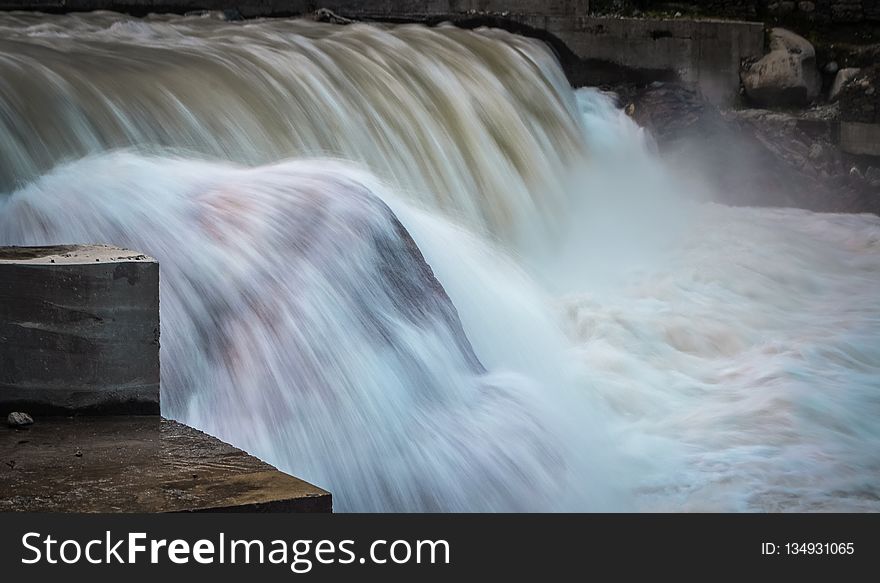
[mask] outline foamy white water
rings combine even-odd
[[[339,510],[879,510],[880,497],[880,219],[872,215],[824,215],[795,210],[734,208],[695,202],[686,185],[652,153],[650,138],[594,90],[570,91],[543,46],[502,33],[420,29],[333,28],[278,20],[240,24],[174,17],[141,20],[105,14],[62,17],[3,16],[0,66],[40,57],[45,75],[22,87],[0,84],[0,108],[37,127],[36,133],[4,126],[4,181],[15,185],[0,206],[0,244],[104,242],[136,248],[159,258],[162,268],[162,413],[188,422],[332,491]],[[70,106],[54,119],[24,97],[48,87]],[[400,219],[451,300],[439,291],[394,218]],[[104,68],[111,57],[137,84],[123,87]],[[212,96],[197,89],[212,81],[224,82]],[[86,104],[89,95],[128,96]],[[358,164],[314,157],[328,152]],[[170,49],[184,55],[164,63]],[[78,58],[55,54],[60,45]],[[263,165],[293,155],[302,159]]]

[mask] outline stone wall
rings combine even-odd
[[[702,7],[710,14],[722,15],[732,13],[738,16],[760,16],[782,18],[799,18],[824,23],[856,23],[866,21],[880,21],[880,0],[733,0],[729,3],[718,0],[693,0],[687,3]]]
[[[880,21],[880,0],[831,0],[791,1],[761,0],[768,15],[775,16],[799,16],[824,23],[856,23],[866,21]]]
[[[769,20],[778,19],[800,19],[822,23],[856,23],[868,21],[880,22],[880,0],[671,0],[593,0],[591,7],[593,11],[601,13],[618,12],[629,15],[636,11],[650,13],[665,12],[674,13],[680,10],[685,16],[694,15],[752,20],[757,18]]]

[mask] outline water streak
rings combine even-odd
[[[571,91],[550,53],[541,44],[497,31],[362,26],[336,27],[286,20],[233,23],[210,18],[156,16],[141,21],[109,13],[57,16],[14,14],[0,15],[0,189],[0,244],[106,242],[133,247],[158,257],[162,266],[162,410],[333,491],[338,510],[880,510],[880,241],[880,219],[872,215],[826,215],[788,209],[737,209],[706,203],[652,152],[651,139],[596,90]]]

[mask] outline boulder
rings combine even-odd
[[[774,28],[770,35],[770,52],[758,61],[744,67],[741,76],[747,97],[757,105],[768,107],[799,105],[807,105],[818,96],[821,86],[821,80],[817,69],[815,50],[809,41],[790,31],[780,28]]]
[[[16,428],[20,428],[28,426],[34,423],[33,418],[29,415],[27,413],[15,411],[10,413],[7,418],[7,424],[11,427]]]
[[[837,101],[844,86],[859,74],[860,70],[859,68],[845,68],[838,71],[829,93],[829,101],[833,102]]]

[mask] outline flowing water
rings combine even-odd
[[[734,208],[713,204],[652,152],[651,140],[598,91],[570,89],[552,54],[539,42],[492,30],[354,25],[343,27],[288,20],[225,22],[213,16],[134,19],[110,13],[57,16],[5,12],[0,20],[0,245],[104,242],[127,246],[159,258],[162,271],[162,413],[205,430],[333,492],[337,510],[880,510],[880,219],[872,215],[823,215],[798,210]]]

